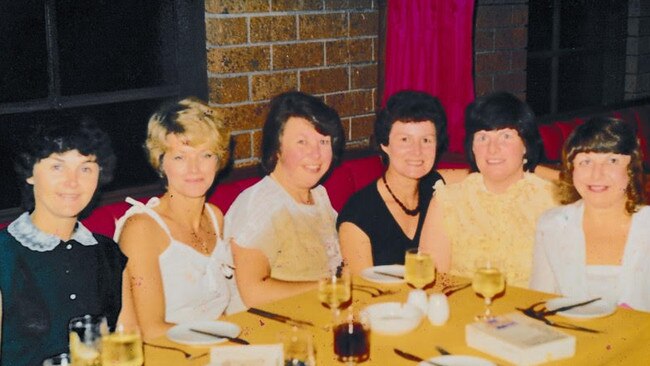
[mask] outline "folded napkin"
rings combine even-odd
[[[284,364],[283,359],[283,348],[282,344],[270,344],[266,345],[227,346],[219,346],[211,348],[210,357],[210,362],[207,366],[281,366]]]

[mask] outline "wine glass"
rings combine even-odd
[[[370,324],[366,312],[356,313],[352,306],[345,311],[338,311],[333,334],[334,338],[334,352],[338,358],[338,361],[346,363],[348,365],[354,365],[368,360],[370,352]]]
[[[475,292],[483,297],[485,302],[485,310],[483,314],[476,316],[476,320],[489,321],[493,319],[493,316],[491,310],[492,298],[496,295],[505,290],[505,277],[502,268],[502,263],[499,261],[491,259],[478,259],[475,264],[475,270],[472,282],[472,287]]]
[[[70,357],[74,366],[97,366],[101,365],[100,355],[102,334],[108,330],[107,319],[103,316],[84,315],[84,316],[72,318],[69,323],[69,341]]]
[[[436,271],[433,261],[430,255],[419,251],[418,248],[411,248],[406,251],[405,256],[405,279],[408,284],[418,289],[422,289],[429,284],[433,283],[435,279]]]
[[[351,299],[351,278],[348,270],[340,267],[337,272],[320,279],[318,285],[318,298],[323,305],[333,310],[340,309],[349,303]]]
[[[143,365],[143,352],[142,339],[138,327],[129,327],[122,324],[118,324],[114,332],[108,332],[102,336],[102,349],[101,356],[102,366],[139,366]]]
[[[312,334],[305,329],[294,326],[288,333],[280,333],[280,340],[283,345],[284,353],[284,364],[287,366],[315,366],[316,364],[314,347]]]

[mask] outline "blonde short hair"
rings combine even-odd
[[[219,163],[219,169],[223,168],[228,160],[229,156],[230,130],[225,126],[223,118],[218,112],[200,99],[194,97],[190,97],[172,104],[164,106],[154,113],[149,120],[145,146],[151,166],[160,172],[164,154],[168,151],[167,135],[174,134],[187,144],[193,146],[209,143],[211,151],[217,156]]]

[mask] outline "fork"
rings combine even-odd
[[[369,293],[373,298],[381,296],[394,294],[398,291],[390,290],[383,290],[379,288],[372,286],[367,285],[354,284],[353,289],[363,292]],[[373,290],[378,292],[376,293],[372,292]]]
[[[566,329],[572,330],[581,331],[592,333],[601,333],[600,331],[589,328],[583,327],[568,323],[564,322],[559,322],[553,321],[547,318],[546,315],[548,311],[544,305],[540,310],[535,310],[536,307],[545,303],[545,301],[540,301],[524,309],[520,308],[515,308],[518,310],[523,312],[523,314],[531,318],[541,321],[550,326]]]
[[[466,283],[464,284],[454,284],[445,286],[441,291],[444,295],[448,297],[454,293],[458,291],[462,290],[471,286],[471,283]]]

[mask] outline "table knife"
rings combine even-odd
[[[308,321],[294,319],[285,315],[277,314],[260,309],[256,308],[249,308],[247,311],[250,313],[270,319],[284,323],[301,325],[314,326],[314,324]]]
[[[418,356],[408,353],[396,348],[394,348],[394,352],[399,356],[408,360],[418,362],[423,362],[430,365],[437,366],[444,366],[441,364],[426,360]]]
[[[553,315],[558,314],[556,313],[565,311],[590,304],[599,300],[601,300],[601,296],[587,301],[570,305],[563,306],[556,309],[551,310],[544,312],[544,316]]]
[[[226,339],[235,343],[241,344],[243,345],[247,345],[251,344],[247,341],[241,338],[237,337],[232,337],[216,333],[201,330],[190,328],[188,329],[191,331],[199,334],[211,336],[219,338]]]
[[[373,271],[374,273],[379,275],[391,277],[404,280],[404,276],[380,271]]]

